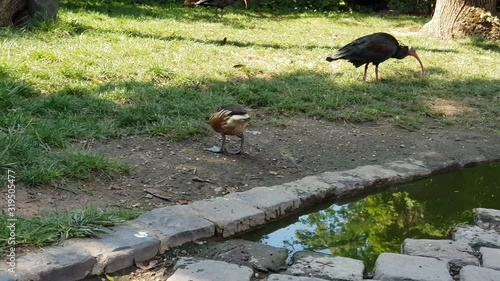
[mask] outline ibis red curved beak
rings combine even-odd
[[[419,63],[421,67],[421,76],[425,75],[424,74],[424,67],[422,62],[417,54],[415,49],[413,47],[409,46],[408,53],[408,55],[410,55],[416,58]]]
[[[412,55],[412,56],[416,58],[419,63],[421,67],[421,76],[424,76],[424,67],[422,62],[417,54],[416,53]]]

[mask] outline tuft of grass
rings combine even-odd
[[[141,212],[133,210],[112,208],[103,210],[95,207],[88,207],[88,208],[63,212],[54,212],[30,218],[17,218],[16,223],[16,245],[20,247],[31,246],[44,246],[49,244],[60,243],[71,238],[97,237],[108,232],[110,227],[118,225],[123,223],[127,220],[133,219],[139,216]],[[0,216],[0,249],[5,249],[8,244],[9,230],[7,227],[7,215],[3,212]]]
[[[61,1],[58,20],[40,23],[28,30],[0,29],[0,156],[0,166],[15,169],[27,183],[34,185],[50,183],[68,178],[87,178],[100,173],[112,175],[128,172],[121,164],[93,155],[74,146],[73,140],[117,137],[132,134],[156,134],[175,140],[192,138],[210,132],[207,120],[213,109],[222,104],[237,102],[249,107],[265,109],[279,118],[299,113],[332,121],[366,122],[389,121],[412,131],[432,123],[499,130],[500,102],[500,59],[496,42],[474,38],[442,42],[419,34],[418,30],[430,19],[421,17],[350,13],[273,13],[232,8],[222,17],[215,17],[212,9],[194,9],[183,7],[182,3],[126,0],[121,2],[89,0]],[[346,61],[325,62],[326,55],[358,37],[378,31],[386,31],[395,35],[401,43],[415,47],[426,68],[426,76],[419,77],[417,62],[411,58],[400,60],[390,59],[379,66],[382,83],[375,83],[373,65],[369,69],[368,83],[361,81],[363,69],[354,67]],[[225,36],[228,43],[220,45]]]

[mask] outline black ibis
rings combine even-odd
[[[237,104],[229,104],[218,107],[214,113],[210,117],[209,122],[211,126],[217,133],[221,134],[222,138],[222,142],[221,147],[214,146],[210,148],[204,149],[215,153],[222,153],[226,151],[231,154],[240,154],[243,148],[244,138],[244,131],[248,124],[250,119],[250,117],[245,109],[241,105]],[[231,135],[238,136],[241,141],[239,150],[235,149],[224,149],[225,144],[226,140],[226,135]]]
[[[200,0],[194,3],[195,6],[204,6],[215,7],[217,12],[217,9],[221,9],[221,15],[223,11],[226,6],[232,5],[239,0]],[[247,0],[243,0],[244,4],[245,4],[245,8],[247,8]]]
[[[378,65],[390,58],[402,59],[408,56],[414,56],[420,64],[421,68],[421,75],[424,75],[424,68],[422,63],[414,48],[410,46],[401,46],[395,37],[387,33],[380,32],[367,35],[359,38],[344,46],[334,53],[327,56],[326,60],[330,62],[339,59],[345,59],[352,63],[356,68],[364,64],[365,66],[363,80],[366,81],[367,70],[370,62],[375,66],[376,82],[380,81],[378,73]]]

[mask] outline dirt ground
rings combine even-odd
[[[202,148],[220,145],[220,138],[216,133],[190,141],[172,142],[165,138],[141,135],[131,136],[119,139],[97,140],[82,144],[90,150],[124,161],[134,168],[131,174],[112,180],[103,175],[98,175],[90,181],[69,182],[56,186],[29,188],[21,186],[17,189],[17,215],[30,216],[46,211],[72,209],[90,205],[102,207],[115,206],[134,209],[145,210],[176,204],[186,204],[192,201],[219,196],[233,192],[244,191],[257,186],[269,186],[288,182],[325,171],[344,170],[363,165],[378,164],[410,158],[423,159],[440,155],[457,159],[474,159],[479,154],[498,158],[500,154],[500,135],[478,129],[464,129],[453,127],[432,126],[413,132],[386,123],[368,124],[355,124],[314,120],[303,116],[278,118],[263,111],[250,111],[253,120],[246,133],[244,153],[240,155],[214,154]],[[171,251],[149,263],[112,274],[119,280],[165,280],[172,272],[172,267],[178,257],[188,254],[193,250],[189,245]],[[239,138],[230,138],[229,146],[235,147],[239,146]],[[93,281],[106,279],[101,276],[88,279]]]
[[[38,214],[45,211],[71,209],[88,205],[103,207],[112,206],[144,210],[219,196],[232,192],[244,191],[257,186],[269,186],[288,182],[310,175],[326,171],[351,169],[360,165],[379,164],[407,158],[418,158],[423,153],[438,153],[461,156],[486,145],[500,144],[500,136],[489,133],[449,127],[433,126],[413,132],[385,123],[373,124],[354,124],[316,120],[305,117],[278,118],[261,111],[250,111],[253,120],[246,133],[244,153],[240,155],[214,154],[202,148],[220,144],[220,137],[216,134],[190,141],[172,142],[165,138],[142,135],[131,136],[119,139],[97,140],[83,144],[89,149],[123,161],[134,167],[131,174],[112,180],[104,175],[98,175],[90,181],[68,182],[57,186],[30,188],[19,187],[17,191],[18,215],[27,216]],[[236,148],[239,144],[239,139],[231,136],[228,145]]]

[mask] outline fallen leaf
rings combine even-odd
[[[153,268],[158,264],[158,260],[152,260],[152,262],[151,260],[147,266],[146,264],[146,266],[136,262],[135,266],[136,265],[139,268],[143,270],[148,270]]]
[[[107,188],[105,189],[110,190],[120,190],[124,189],[120,186],[116,185],[112,185]]]
[[[114,281],[115,279],[113,277],[106,274],[105,275],[106,279],[109,281]]]
[[[186,205],[190,203],[191,201],[192,200],[183,199],[179,199],[181,200],[177,200],[177,203],[181,205]]]

